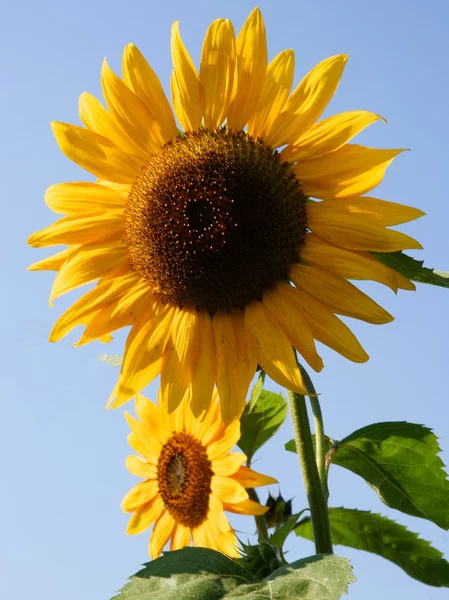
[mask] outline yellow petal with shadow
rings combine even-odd
[[[50,209],[59,214],[76,213],[95,213],[108,210],[117,211],[123,210],[125,205],[126,200],[123,195],[109,188],[96,183],[86,182],[74,182],[72,183],[63,183],[51,185],[46,191],[45,198],[45,202]]]
[[[248,134],[256,138],[259,137],[264,138],[270,129],[285,103],[293,83],[294,73],[294,54],[293,50],[284,50],[277,55],[270,63],[267,69],[263,88],[256,108],[253,114],[249,120],[247,128]]]
[[[172,533],[176,524],[174,520],[168,511],[164,511],[155,524],[151,537],[149,545],[149,553],[152,559],[158,558]]]
[[[218,497],[222,502],[233,503],[237,503],[247,499],[249,495],[241,484],[233,478],[216,476],[214,475],[211,481],[211,487],[212,493]]]
[[[322,61],[317,65],[305,76],[285,103],[283,109],[275,120],[266,138],[266,142],[274,148],[294,141],[311,127],[324,111],[336,90],[348,58],[347,54],[343,54],[330,57]]]
[[[283,330],[276,320],[258,300],[245,307],[245,327],[252,337],[252,343],[253,351],[258,363],[267,374],[275,381],[286,388],[301,394],[308,394],[297,366],[292,346]]]
[[[291,142],[281,153],[281,157],[288,162],[307,160],[325,155],[337,150],[346,144],[354,137],[370,125],[379,120],[386,122],[382,117],[374,113],[367,111],[360,110],[356,111],[350,111],[331,116],[316,124],[305,132],[300,132],[297,140]]]
[[[158,121],[157,123],[146,106],[125,84],[110,68],[104,58],[101,75],[101,83],[104,96],[107,104],[111,112],[121,127],[140,149],[142,156],[147,157],[153,153],[157,152],[163,146],[165,142],[159,127]]]
[[[241,484],[245,488],[250,488],[274,484],[278,484],[278,480],[274,478],[257,472],[245,466],[241,466],[239,470],[231,477],[236,481]]]
[[[267,47],[265,27],[260,9],[256,8],[250,13],[237,38],[236,46],[237,62],[237,75],[234,98],[228,113],[227,124],[230,129],[237,130],[242,129],[251,117],[258,102],[264,85],[267,66]]]
[[[173,70],[171,80],[172,101],[176,115],[182,127],[187,131],[195,130],[200,127],[203,114],[203,102],[201,84],[200,79],[194,64],[181,38],[179,28],[179,22],[177,21],[172,25],[171,46],[171,50],[173,65]]]
[[[204,124],[207,129],[213,130],[222,124],[227,115],[233,92],[236,66],[235,33],[232,24],[229,20],[217,19],[209,26],[203,44],[201,56],[200,77],[204,102]]]
[[[100,179],[121,183],[133,183],[139,172],[139,165],[123,150],[107,138],[84,128],[60,122],[52,122],[51,126],[60,150],[71,160]]]
[[[151,67],[142,54],[135,45],[131,43],[126,46],[122,58],[122,69],[124,82],[145,105],[151,114],[153,118],[158,124],[162,138],[165,143],[177,136],[177,130],[174,115],[159,79]]]
[[[322,343],[328,346],[345,357],[354,362],[366,362],[369,358],[355,336],[345,324],[341,321],[325,306],[304,291],[296,289],[296,296],[315,338]]]
[[[156,496],[153,501],[142,507],[134,514],[132,516],[127,526],[126,533],[132,535],[141,533],[151,526],[161,513],[163,511],[164,507],[163,503],[160,497]]]
[[[306,292],[327,306],[335,313],[365,321],[374,324],[384,324],[392,321],[393,317],[373,300],[345,279],[333,274],[312,266],[299,264],[293,266],[290,271],[290,277],[296,287]]]
[[[307,322],[297,303],[293,301],[289,293],[291,286],[283,282],[279,282],[274,289],[270,290],[264,294],[262,302],[264,306],[276,320],[282,328],[290,342],[300,353],[314,370],[321,371],[324,365],[322,360],[317,352],[314,339]]]
[[[150,479],[136,484],[125,496],[122,501],[121,506],[124,512],[133,512],[154,499],[158,493],[158,485],[156,480]]]

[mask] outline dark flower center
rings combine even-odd
[[[145,164],[130,191],[125,212],[125,240],[132,266],[155,290],[162,300],[180,307],[188,306],[206,310],[212,314],[219,309],[243,308],[255,299],[261,299],[265,291],[288,277],[289,268],[297,261],[306,231],[306,198],[288,162],[281,161],[279,154],[259,139],[255,140],[243,132],[234,132],[224,129],[212,131],[201,129],[181,135],[171,141]]]
[[[176,522],[190,528],[198,527],[207,517],[211,490],[212,468],[205,449],[201,443],[191,435],[184,432],[177,432],[171,437],[162,448],[157,467],[159,492],[168,511]]]

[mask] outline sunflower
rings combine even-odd
[[[249,499],[246,489],[276,483],[275,479],[258,473],[243,465],[247,457],[240,453],[230,453],[240,438],[240,422],[237,418],[227,427],[220,417],[220,409],[217,395],[215,390],[203,420],[196,419],[191,411],[188,400],[184,399],[173,412],[169,413],[165,404],[160,398],[157,406],[141,395],[136,397],[135,406],[139,420],[124,412],[132,431],[128,437],[129,444],[141,456],[129,455],[125,464],[131,473],[145,479],[130,490],[122,501],[122,507],[125,512],[133,513],[127,528],[129,534],[139,534],[155,523],[149,545],[149,553],[152,558],[158,557],[169,538],[171,551],[189,545],[192,537],[194,545],[216,549],[230,556],[238,556],[236,537],[223,511],[247,515],[262,515],[269,509]]]
[[[116,407],[132,398],[160,373],[163,396],[179,399],[189,389],[195,415],[204,412],[216,384],[221,401],[222,416],[228,422],[241,412],[250,382],[258,364],[274,381],[298,393],[306,392],[294,355],[295,347],[315,371],[324,367],[315,345],[315,339],[355,362],[364,362],[369,358],[355,336],[336,314],[376,324],[391,322],[392,316],[347,280],[351,278],[379,282],[394,290],[415,288],[409,280],[379,262],[371,252],[390,252],[422,246],[410,237],[389,227],[421,217],[423,211],[365,195],[379,184],[387,167],[402,150],[378,149],[348,143],[356,134],[382,117],[367,111],[349,111],[319,120],[338,86],[348,56],[342,54],[325,59],[309,72],[291,94],[295,58],[292,50],[281,51],[268,65],[264,22],[258,8],[252,11],[236,38],[231,21],[218,18],[206,32],[198,71],[182,41],[177,22],[172,27],[171,49],[174,67],[170,83],[173,112],[156,75],[137,48],[131,44],[124,49],[121,79],[103,62],[101,81],[106,107],[88,93],[81,94],[79,108],[82,127],[58,122],[51,125],[61,152],[97,178],[95,182],[60,183],[47,189],[46,204],[64,217],[29,238],[31,246],[69,245],[62,252],[32,265],[30,269],[57,271],[49,301],[92,281],[98,282],[57,320],[49,339],[57,342],[79,324],[85,327],[78,346],[96,340],[109,341],[111,332],[130,325],[119,378],[109,402]]]

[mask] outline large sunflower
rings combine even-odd
[[[172,413],[168,412],[165,404],[160,398],[157,406],[142,396],[137,396],[135,403],[138,420],[125,412],[127,420],[132,430],[128,438],[130,445],[140,456],[130,455],[125,463],[132,474],[146,479],[132,488],[121,502],[124,512],[134,513],[128,524],[127,533],[135,535],[144,531],[154,524],[149,546],[149,552],[152,558],[156,558],[170,538],[170,549],[175,550],[189,545],[192,537],[194,545],[220,550],[230,556],[238,556],[236,537],[223,511],[247,515],[262,515],[269,509],[249,499],[246,489],[276,483],[275,479],[258,473],[242,465],[247,460],[245,455],[231,451],[240,438],[240,422],[237,418],[227,427],[221,418],[217,394],[215,393],[202,421],[193,416],[188,402],[184,399]]]
[[[347,55],[329,57],[311,70],[290,95],[294,72],[294,51],[285,49],[268,64],[264,23],[260,11],[254,8],[236,39],[231,22],[222,18],[213,22],[206,33],[198,72],[181,39],[177,22],[173,25],[171,46],[174,68],[171,81],[172,110],[155,73],[134,45],[125,47],[121,80],[104,61],[101,82],[107,108],[86,92],[80,96],[80,115],[84,127],[60,123],[51,124],[62,153],[98,178],[95,182],[58,183],[47,190],[46,203],[53,211],[67,216],[31,236],[28,243],[37,247],[67,244],[69,248],[30,267],[57,271],[50,299],[97,279],[96,287],[81,297],[56,322],[49,340],[57,341],[78,325],[86,326],[78,345],[98,339],[108,341],[112,331],[131,325],[118,382],[109,402],[116,406],[124,404],[160,373],[162,393],[179,398],[190,388],[195,415],[205,410],[215,383],[220,394],[223,417],[228,421],[240,412],[257,363],[279,384],[298,392],[305,393],[292,345],[317,372],[324,366],[315,346],[316,339],[357,363],[369,358],[352,332],[335,314],[352,317],[376,324],[391,322],[392,316],[345,278],[374,280],[394,289],[415,289],[411,282],[379,262],[369,251],[389,252],[422,246],[415,240],[389,227],[421,217],[422,211],[364,195],[380,183],[386,168],[402,150],[375,149],[348,143],[355,135],[381,117],[368,111],[350,111],[318,121],[338,86]],[[174,114],[184,130],[178,130]]]

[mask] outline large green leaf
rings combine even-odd
[[[347,591],[348,585],[355,580],[350,566],[347,560],[334,555],[324,556],[313,556],[282,567],[260,581],[255,581],[249,573],[238,563],[213,550],[198,548],[185,548],[182,550],[165,553],[161,558],[146,564],[144,569],[137,573],[115,598],[121,600],[214,600],[242,598],[249,600],[337,600]]]
[[[285,449],[291,452],[296,453],[296,443],[294,439],[291,439],[284,445]],[[325,435],[324,442],[326,452],[327,452],[331,449],[334,444],[334,442],[330,437],[326,436]],[[312,438],[312,440],[315,447],[315,436],[313,433]]]
[[[290,564],[282,566],[259,583],[242,585],[235,588],[223,597],[227,599],[244,598],[246,600],[338,600],[342,595],[347,593],[348,585],[355,581],[351,566],[346,559],[333,555],[325,555],[308,557]]]
[[[449,288],[449,273],[445,273],[441,271],[437,271],[423,266],[423,262],[415,259],[399,251],[390,253],[373,253],[380,261],[389,267],[397,271],[408,278],[414,281]]]
[[[239,585],[255,581],[251,574],[237,562],[214,550],[203,548],[185,548],[181,550],[164,553],[162,557],[145,564],[143,569],[134,575],[115,598],[122,600],[184,600],[217,600],[225,597],[226,593]]]
[[[377,554],[401,567],[406,573],[415,579],[429,585],[439,587],[449,587],[449,563],[441,557],[444,556],[428,542],[419,538],[417,534],[410,531],[405,527],[381,515],[371,513],[367,511],[351,510],[343,508],[330,508],[329,513],[333,542],[337,545],[343,545]],[[295,530],[297,534],[313,541],[313,530],[309,517],[298,525]]]
[[[404,422],[384,422],[371,425],[356,431],[337,443],[335,451],[330,453],[331,462],[347,469],[362,477],[376,492],[381,500],[387,505],[410,515],[430,520],[443,529],[449,529],[449,485],[442,461],[438,455],[441,450],[436,437],[431,430],[421,425]]]
[[[250,461],[254,453],[275,434],[284,421],[287,415],[287,405],[286,401],[281,394],[277,394],[263,389],[259,394],[254,404],[246,406],[241,419],[241,437],[238,444],[241,449],[247,456]]]

